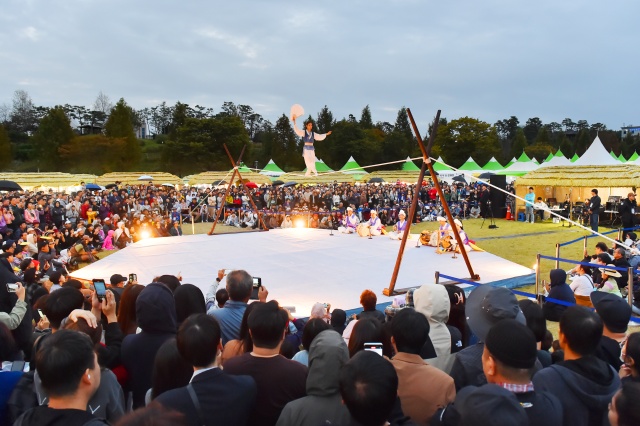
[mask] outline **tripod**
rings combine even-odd
[[[490,220],[490,225],[487,227],[490,229],[494,229],[498,228],[496,224],[495,226],[494,214],[493,214],[491,201],[487,201],[487,206],[485,212],[486,213],[483,218],[482,224],[481,225],[481,229],[482,229],[485,222],[487,216],[489,216]]]

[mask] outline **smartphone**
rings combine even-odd
[[[250,299],[253,300],[258,300],[258,294],[261,286],[262,286],[260,277],[253,277],[253,287]]]
[[[16,292],[18,288],[18,284],[12,283],[8,283],[6,284],[7,288],[7,291],[10,293],[14,293]]]
[[[101,301],[106,297],[106,287],[105,280],[103,279],[93,279],[92,281],[98,299]]]
[[[129,273],[129,282],[135,281],[136,283],[137,281],[137,274],[135,274],[131,273],[130,275]]]
[[[37,310],[37,311],[40,317],[40,318],[44,318],[45,316],[42,310],[40,309]]]
[[[376,353],[381,356],[383,355],[383,344],[380,342],[367,342],[369,343],[364,343],[364,350],[368,351],[372,351]]]

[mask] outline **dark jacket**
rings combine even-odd
[[[619,211],[621,218],[622,223],[624,228],[633,227],[635,223],[635,212],[637,212],[637,204],[635,200],[631,201],[629,198],[625,198],[622,202],[619,208]]]
[[[133,394],[133,408],[143,407],[146,392],[151,386],[151,378],[154,361],[157,351],[166,340],[175,336],[177,325],[175,304],[172,292],[164,284],[151,283],[143,290],[136,301],[136,313],[138,325],[142,330],[139,334],[128,335],[123,339],[121,351],[122,361],[130,377],[129,385]]]
[[[574,294],[569,285],[565,283],[566,277],[566,272],[560,269],[555,269],[550,272],[550,288],[548,297],[551,298],[565,301],[570,303],[574,303],[576,302]],[[545,319],[551,321],[559,321],[562,314],[567,308],[566,306],[551,302],[544,302],[543,308]]]
[[[96,426],[109,425],[105,421],[95,418],[89,413],[85,411],[73,409],[53,409],[46,406],[40,406],[28,411],[17,419],[13,426],[29,426],[33,425],[42,426]]]
[[[540,371],[534,375],[533,380],[536,391],[548,391],[559,399],[563,408],[564,426],[591,426],[607,424],[608,405],[614,395],[620,387],[620,379],[616,371],[609,365],[594,356],[587,356],[577,360],[565,361],[551,366]]]
[[[190,426],[213,425],[246,425],[254,406],[257,392],[255,381],[249,376],[235,376],[224,373],[221,369],[216,368],[202,372],[194,377],[191,384],[201,408],[202,417],[201,421],[186,387],[170,390],[159,395],[155,400],[166,407],[184,413],[187,420],[186,424]]]

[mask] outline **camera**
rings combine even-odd
[[[258,300],[258,297],[259,291],[262,285],[261,282],[261,278],[259,277],[253,277],[253,285],[252,292],[250,298],[252,300]]]
[[[7,291],[10,293],[14,293],[16,292],[18,288],[18,284],[12,283],[8,283],[6,284],[7,288]]]

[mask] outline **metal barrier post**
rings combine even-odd
[[[628,297],[627,295],[629,305],[633,307],[633,283],[634,271],[633,267],[629,267],[628,270]]]
[[[621,241],[622,241],[623,230],[622,228],[618,228],[618,240]]]
[[[584,238],[583,247],[583,251],[585,254],[586,255],[588,253],[587,248],[587,244],[588,236],[585,235]]]
[[[536,261],[535,283],[535,289],[536,299],[539,300],[539,296],[540,292],[539,292],[540,272],[540,254],[537,254]]]
[[[560,244],[558,243],[556,243],[556,254],[555,269],[559,269],[560,268],[560,264],[559,260],[560,256]]]
[[[435,274],[435,283],[438,284],[439,284],[439,281],[440,275],[439,271],[436,271]]]

